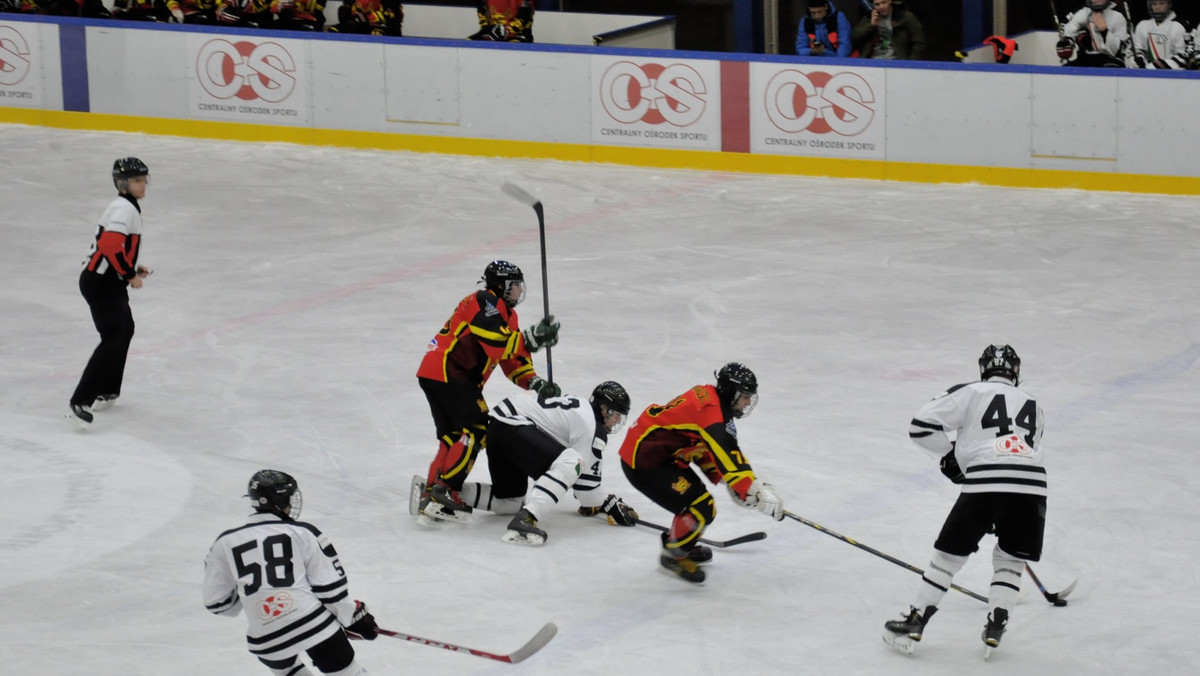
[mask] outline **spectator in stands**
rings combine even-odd
[[[1062,36],[1056,46],[1057,55],[1064,60],[1064,65],[1083,67],[1125,67],[1125,49],[1130,37],[1127,21],[1114,3],[1107,0],[1087,0],[1085,6],[1073,14],[1064,26]]]
[[[330,32],[384,36],[402,37],[403,9],[402,4],[397,0],[344,0],[338,11],[338,24],[330,27]]]
[[[272,0],[270,4],[270,11],[274,16],[272,27],[279,29],[312,32],[323,32],[325,20],[324,11],[326,0]]]
[[[873,10],[869,16],[864,16],[853,29],[852,44],[863,58],[908,60],[920,60],[924,58],[926,49],[926,42],[923,28],[919,20],[897,0],[873,0]]]
[[[114,0],[111,16],[116,19],[132,21],[168,22],[171,17],[171,13],[165,4],[160,4],[158,0]]]
[[[217,5],[215,16],[219,25],[239,27],[253,27],[272,28],[274,21],[274,16],[271,10],[271,0],[215,0]]]
[[[1191,50],[1187,47],[1190,40],[1186,27],[1178,21],[1171,0],[1150,0],[1147,4],[1150,17],[1138,23],[1133,34],[1134,60],[1139,68],[1150,69],[1187,69]]]
[[[166,0],[166,5],[175,23],[209,25],[216,24],[216,16],[217,0]]]
[[[824,56],[849,57],[851,53],[851,26],[845,14],[839,11],[827,0],[807,0],[807,15],[799,21],[795,46],[797,54],[801,56]]]
[[[480,30],[467,38],[472,40],[534,43],[532,32],[534,13],[533,0],[479,0],[477,10]]]

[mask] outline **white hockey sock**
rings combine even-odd
[[[355,658],[346,668],[333,672],[328,672],[328,676],[365,676],[368,674],[367,670],[358,663]]]
[[[919,585],[913,606],[922,611],[929,605],[937,606],[949,589],[955,575],[965,564],[969,557],[951,555],[935,549],[934,554],[925,572]]]
[[[491,484],[472,482],[465,482],[463,488],[459,494],[462,501],[473,508],[500,514],[514,514],[520,509],[523,498],[519,497],[511,498],[494,498]]]
[[[547,471],[536,479],[533,487],[524,501],[524,507],[532,513],[535,518],[540,519],[548,509],[559,503],[561,499],[574,484],[580,475],[581,467],[581,455],[573,449],[568,448],[563,450],[550,466]]]
[[[989,592],[989,612],[998,607],[1010,612],[1016,604],[1020,590],[1022,574],[1025,564],[1024,560],[1010,555],[1002,550],[997,543],[994,549],[993,556],[993,565],[994,571]]]

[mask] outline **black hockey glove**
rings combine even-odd
[[[378,635],[378,626],[373,616],[368,610],[366,606],[363,602],[356,600],[356,606],[355,611],[352,617],[352,622],[345,629],[356,634],[367,640],[374,640]]]
[[[529,383],[529,389],[537,393],[540,399],[550,398],[559,396],[562,392],[561,387],[557,384],[542,378],[539,376],[534,376]]]
[[[954,447],[951,451],[944,456],[940,462],[940,471],[955,484],[963,484],[965,477],[955,457]]]
[[[638,518],[637,512],[611,493],[600,507],[580,507],[578,511],[582,516],[593,516],[600,513],[605,513],[610,524],[622,526],[635,526]]]
[[[554,315],[547,315],[535,325],[524,331],[524,337],[526,345],[532,353],[543,347],[552,347],[558,343],[558,334],[561,324],[554,321]]]

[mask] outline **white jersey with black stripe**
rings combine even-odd
[[[326,536],[310,524],[283,518],[272,513],[257,513],[244,525],[222,533],[213,544],[205,561],[204,604],[210,612],[220,615],[235,615],[243,608],[248,621],[247,640],[249,651],[257,657],[272,660],[293,656],[321,642],[352,622],[355,605],[348,592],[348,582],[336,551]]]
[[[958,385],[937,396],[918,411],[910,423],[910,439],[938,460],[952,450],[965,478],[961,488],[964,493],[1001,492],[1047,495],[1047,485],[1041,441],[1044,419],[1042,409],[1035,399],[1006,380],[995,377],[986,381]]]
[[[589,402],[576,396],[564,395],[556,397],[542,398],[525,395],[515,395],[502,400],[492,408],[489,415],[494,419],[509,425],[533,425],[562,444],[579,452],[583,462],[580,476],[571,488],[582,507],[599,507],[608,495],[601,489],[602,479],[602,456],[607,444],[607,434],[603,426],[597,424],[595,413]]]

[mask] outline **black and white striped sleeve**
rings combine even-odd
[[[218,615],[236,615],[240,612],[242,605],[240,596],[237,589],[237,581],[233,576],[224,557],[224,547],[220,546],[219,541],[212,546],[205,560],[205,574],[203,588],[203,599],[205,607],[209,612]]]

